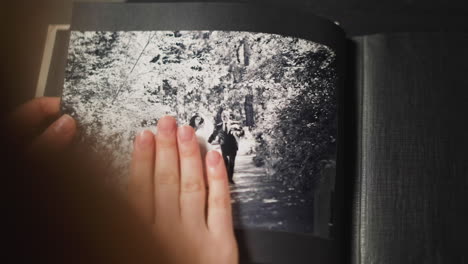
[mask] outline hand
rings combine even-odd
[[[157,241],[163,245],[163,249],[170,257],[171,263],[215,264],[222,263],[238,263],[238,252],[233,230],[230,196],[226,171],[222,157],[218,152],[212,151],[207,154],[205,163],[206,169],[203,165],[198,143],[192,127],[186,126],[178,128],[175,119],[171,117],[164,117],[158,121],[158,131],[156,137],[149,131],[145,131],[137,135],[134,146],[129,184],[129,197],[138,214],[151,228]]]
[[[68,115],[64,115],[60,116],[60,99],[51,97],[43,97],[34,99],[20,106],[9,116],[8,125],[12,137],[15,144],[24,147],[29,152],[36,153],[44,150],[51,151],[61,151],[71,143],[76,132],[76,124],[73,118]]]

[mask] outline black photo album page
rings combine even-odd
[[[261,263],[299,263],[313,261],[330,262],[336,255],[341,222],[340,215],[340,96],[342,88],[344,32],[335,24],[302,11],[235,4],[102,4],[75,4],[70,34],[62,97],[62,110],[77,119],[80,130],[79,142],[88,146],[101,157],[100,161],[113,172],[107,182],[125,189],[134,138],[139,131],[148,129],[156,133],[157,120],[166,115],[175,116],[179,124],[188,124],[194,128],[203,153],[210,150],[218,150],[223,156],[230,183],[235,228],[241,233],[239,242],[249,261]]]

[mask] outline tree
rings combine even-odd
[[[133,137],[137,131],[146,128],[154,129],[159,118],[167,114],[177,116],[180,123],[188,123],[192,116],[199,113],[214,122],[215,116],[220,110],[229,111],[239,124],[244,124],[250,132],[242,140],[254,142],[254,163],[269,170],[269,175],[288,184],[311,186],[323,163],[332,153],[333,143],[336,127],[333,122],[336,115],[335,102],[335,71],[333,51],[323,45],[300,39],[272,34],[244,32],[202,31],[155,31],[151,32],[72,32],[66,81],[63,96],[64,108],[78,120],[83,132],[83,137],[98,151],[109,155],[104,155],[111,165],[124,174],[129,160]]]

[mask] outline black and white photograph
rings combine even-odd
[[[337,146],[337,71],[335,51],[325,45],[295,37],[265,33],[228,31],[72,31],[71,35],[62,101],[62,109],[76,119],[80,128],[80,141],[98,153],[105,165],[115,172],[109,182],[125,187],[135,134],[147,128],[155,133],[158,120],[165,115],[174,115],[180,125],[190,125],[195,129],[203,154],[210,150],[217,150],[223,155],[230,184],[235,227],[240,228],[311,234],[329,238],[333,222],[332,199],[335,185]]]

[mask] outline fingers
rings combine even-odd
[[[232,235],[233,231],[230,194],[225,166],[221,155],[215,151],[208,152],[206,159],[206,168],[209,190],[207,206],[206,193],[206,186],[203,165],[197,138],[192,127],[184,126],[178,129],[175,119],[171,117],[165,117],[159,120],[156,138],[156,148],[154,174],[154,203],[155,223],[163,227],[179,219],[187,226],[192,226],[191,230],[201,230],[207,227],[212,234],[221,236]],[[140,178],[142,182],[149,183],[148,176],[144,179]],[[150,164],[144,171],[151,171]],[[150,191],[140,191],[140,193],[147,193]],[[148,198],[140,197],[141,201]],[[148,204],[140,201],[140,204]]]
[[[71,144],[76,133],[76,123],[73,118],[68,115],[63,115],[44,131],[33,143],[31,147],[31,152],[36,153],[41,151],[50,152],[56,152],[60,151],[64,149]]]
[[[12,114],[10,118],[12,129],[15,133],[20,133],[21,136],[33,136],[28,134],[32,132],[36,132],[35,129],[40,129],[41,125],[42,125],[51,119],[58,117],[60,110],[60,98],[52,97],[40,97],[32,100],[22,105],[16,110]]]
[[[150,131],[143,131],[136,136],[130,169],[130,174],[128,190],[131,202],[136,210],[138,215],[142,218],[145,223],[151,224],[153,221],[154,206],[153,208],[153,183],[155,152],[155,141],[153,133]]]
[[[162,118],[158,121],[156,140],[155,168],[154,173],[154,189],[155,223],[163,223],[174,219],[178,219],[180,207],[179,206],[179,159],[176,134],[177,126],[175,119],[167,116]]]
[[[208,228],[213,234],[222,236],[224,235],[231,234],[233,230],[231,207],[231,202],[226,170],[222,157],[217,151],[210,151],[206,157],[206,166],[209,189],[208,200],[208,215],[207,220]]]
[[[205,184],[203,174],[203,168],[198,141],[195,135],[193,128],[189,126],[183,126],[178,129],[178,144],[180,160],[181,187],[180,192],[180,204],[182,221],[189,225],[200,227],[206,227],[205,202],[206,204]]]

